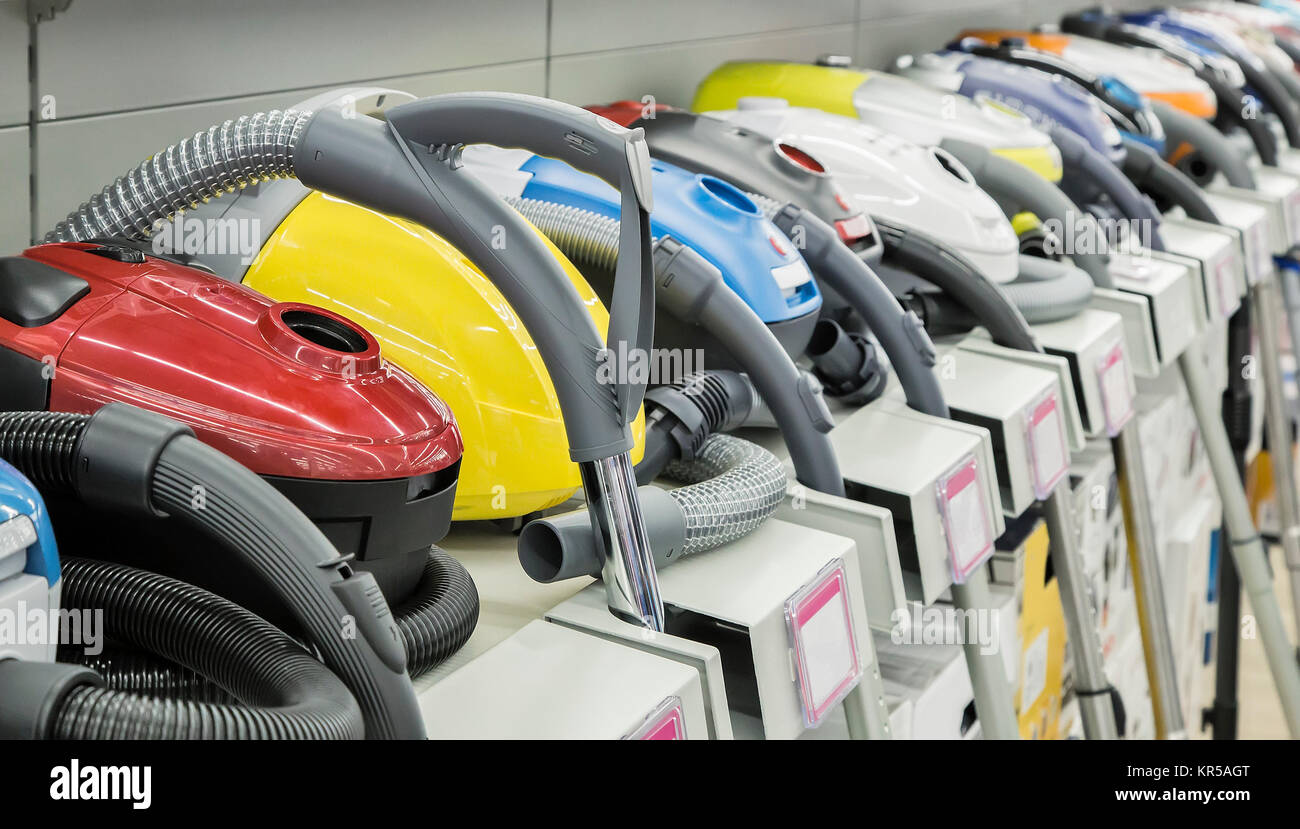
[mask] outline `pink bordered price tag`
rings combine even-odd
[[[1116,437],[1134,414],[1134,389],[1132,379],[1127,368],[1122,342],[1116,342],[1098,362],[1097,372],[1106,424],[1106,432],[1109,437]]]
[[[819,725],[827,712],[842,700],[860,681],[862,674],[849,600],[847,579],[842,559],[835,559],[819,572],[815,579],[786,600],[785,611],[790,637],[796,683],[798,688],[805,727],[813,728]]]
[[[993,539],[987,508],[987,501],[975,458],[970,455],[937,483],[937,500],[944,527],[954,582],[960,584],[993,553]]]
[[[1251,233],[1253,241],[1255,272],[1252,284],[1256,284],[1270,273],[1273,266],[1271,251],[1266,228],[1262,222],[1252,226]]]
[[[1216,285],[1219,297],[1221,314],[1225,318],[1231,316],[1237,305],[1238,295],[1234,274],[1233,262],[1231,258],[1220,260],[1215,269]]]
[[[1055,390],[1048,390],[1026,413],[1026,429],[1034,481],[1035,498],[1044,501],[1068,472],[1069,460],[1064,422]]]
[[[671,696],[666,699],[649,714],[641,726],[623,738],[630,740],[686,740],[685,723],[681,699],[676,696]]]

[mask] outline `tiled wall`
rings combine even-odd
[[[732,0],[477,0],[455,3],[426,0],[117,0],[77,0],[53,20],[28,28],[24,0],[0,0],[0,254],[22,248],[34,231],[43,232],[94,191],[161,146],[222,119],[265,108],[289,106],[324,88],[362,81],[424,94],[458,90],[493,89],[546,95],[579,104],[653,95],[661,102],[687,105],[699,78],[724,59],[765,57],[810,59],[824,53],[850,54],[863,66],[882,66],[900,53],[937,47],[962,26],[1045,23],[1088,0]],[[1111,6],[1146,6],[1152,0],[1128,0]]]

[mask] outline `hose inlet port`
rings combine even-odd
[[[343,316],[321,308],[299,303],[279,303],[266,309],[258,321],[258,328],[267,344],[280,355],[315,369],[352,376],[358,376],[381,370],[380,346],[370,333]]]

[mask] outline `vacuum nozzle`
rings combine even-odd
[[[518,555],[521,566],[530,578],[540,583],[551,583],[584,576],[600,577],[605,558],[599,535],[593,533],[587,510],[579,510],[533,521],[525,525],[518,538]],[[682,509],[665,490],[652,486],[642,486],[636,490],[657,570],[678,559],[685,545],[685,523]]]

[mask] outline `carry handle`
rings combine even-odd
[[[556,159],[601,178],[621,192],[619,254],[615,273],[604,359],[618,359],[629,353],[648,354],[653,342],[654,292],[649,213],[652,209],[650,156],[643,129],[629,129],[579,107],[528,95],[495,92],[447,94],[400,105],[386,113],[391,130],[408,144],[426,148],[484,143],[525,150]],[[646,384],[628,382],[626,371],[612,373],[620,416],[625,424],[634,418],[642,402]],[[459,166],[457,157],[449,159],[454,170]]]

